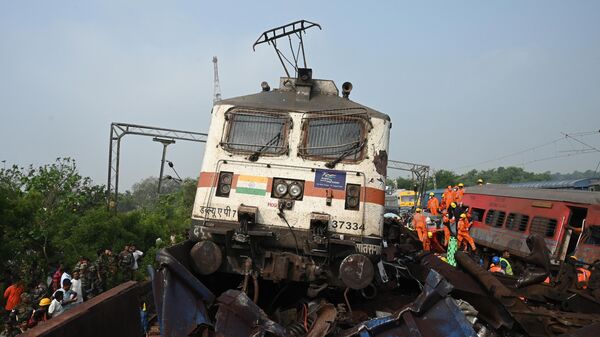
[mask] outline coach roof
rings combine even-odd
[[[600,192],[573,190],[542,189],[534,188],[525,188],[511,187],[504,185],[489,184],[482,186],[476,186],[468,187],[465,192],[465,195],[472,194],[487,195],[540,200],[570,202],[584,204],[600,204]]]

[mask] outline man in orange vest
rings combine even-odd
[[[458,244],[459,248],[462,244],[465,240],[470,246],[472,250],[472,251],[476,251],[476,247],[473,238],[470,236],[469,231],[470,225],[467,219],[466,220],[467,215],[463,213],[463,214],[460,215],[460,219],[457,226],[458,228],[458,235],[457,233]]]
[[[432,216],[436,216],[440,213],[438,213],[439,203],[438,199],[435,196],[433,192],[430,192],[429,195],[429,199],[427,205],[427,207]]]
[[[576,268],[577,276],[578,280],[577,281],[577,287],[579,288],[586,289],[588,284],[589,279],[591,275],[591,272],[582,266]]]
[[[429,244],[428,244],[427,229],[425,216],[421,213],[421,210],[422,209],[418,208],[414,211],[416,212],[413,216],[412,224],[417,232],[418,237],[419,239],[423,244],[423,249],[427,251],[429,250]]]
[[[464,193],[464,185],[463,183],[459,183],[458,186],[458,188],[455,193],[455,201],[457,204],[462,202],[463,197]]]
[[[447,246],[449,242],[451,234],[450,229],[450,223],[452,220],[448,217],[448,213],[446,209],[442,210],[442,223],[444,234],[444,245]]]
[[[454,201],[454,191],[452,190],[452,186],[448,186],[446,191],[445,194],[445,202],[446,208],[450,207],[450,206]]]
[[[492,263],[490,264],[489,271],[492,272],[496,273],[500,273],[504,274],[504,272],[500,265],[500,259],[498,256],[494,256],[492,259]]]

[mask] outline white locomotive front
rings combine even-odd
[[[342,98],[333,81],[312,79],[311,69],[300,69],[298,78],[281,77],[279,89],[271,90],[265,82],[260,93],[220,101],[213,106],[211,123],[194,205],[192,238],[199,241],[190,252],[197,271],[203,275],[219,271],[245,274],[254,271],[264,279],[314,282],[324,281],[331,285],[361,289],[370,284],[374,273],[372,261],[381,254],[386,171],[390,123],[389,116],[349,100],[351,83],[344,83]]]

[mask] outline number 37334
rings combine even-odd
[[[364,230],[365,228],[364,224],[359,224],[355,222],[345,221],[332,220],[329,226],[333,229],[337,229],[356,230]]]

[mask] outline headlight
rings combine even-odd
[[[229,197],[230,192],[231,190],[231,186],[233,178],[233,173],[231,172],[220,172],[217,187],[215,192],[216,196],[223,197]]]
[[[346,194],[345,209],[354,210],[359,210],[360,206],[360,193],[361,185],[355,184],[347,184],[346,189]]]
[[[302,193],[302,187],[299,185],[295,183],[294,183],[290,186],[289,190],[289,194],[294,198],[295,198],[299,197]]]
[[[231,189],[231,185],[221,185],[220,190],[221,193],[224,194],[229,194]]]
[[[286,194],[288,190],[288,187],[286,183],[284,182],[280,182],[275,185],[275,194],[278,196],[282,196]]]
[[[356,208],[358,205],[358,198],[354,197],[348,197],[347,200],[347,204],[348,208]]]

